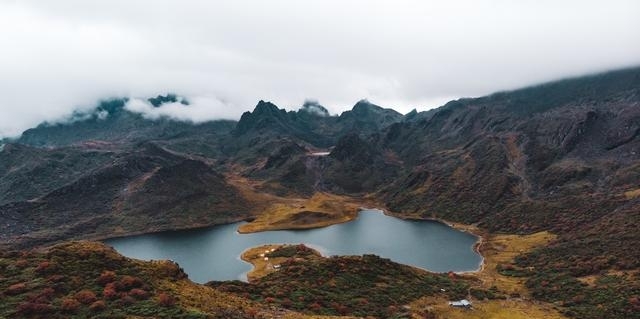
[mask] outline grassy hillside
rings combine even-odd
[[[89,242],[68,242],[42,251],[0,252],[0,318],[193,318],[306,318],[306,316],[282,309],[269,304],[260,304],[189,281],[186,275],[177,264],[167,261],[143,262],[126,258],[118,254],[112,249],[99,243]]]

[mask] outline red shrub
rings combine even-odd
[[[94,292],[90,290],[85,289],[78,292],[74,295],[75,299],[81,303],[84,304],[90,304],[96,301],[98,299],[97,298]]]
[[[75,299],[70,298],[66,298],[62,300],[61,309],[66,312],[74,312],[79,308],[81,304]]]
[[[10,286],[6,289],[4,293],[7,295],[16,295],[21,294],[27,291],[27,287],[25,283],[17,283]]]
[[[24,259],[18,259],[17,261],[16,259],[15,266],[18,268],[23,268],[27,267],[29,263],[28,260]]]
[[[135,288],[129,292],[129,295],[139,300],[143,300],[149,298],[149,293],[146,291],[141,289]]]
[[[281,305],[284,306],[285,308],[289,308],[292,307],[293,303],[289,298],[284,298],[283,300],[282,298]]]
[[[105,309],[106,307],[106,305],[104,301],[103,300],[99,300],[94,302],[89,306],[90,311],[99,312]]]
[[[106,270],[104,271],[103,271],[97,280],[98,283],[103,286],[116,280],[116,273],[112,271]]]
[[[138,288],[144,285],[143,281],[139,278],[127,275],[124,275],[119,281],[119,282],[122,286],[123,290],[129,290],[133,288]]]
[[[332,308],[341,315],[345,315],[349,313],[349,311],[348,307],[339,303],[332,303]]]
[[[55,292],[56,291],[52,288],[49,287],[45,288],[37,294],[33,294],[27,297],[27,300],[31,302],[38,303],[48,303],[53,299]]]
[[[52,271],[54,267],[53,268],[54,264],[52,262],[48,261],[43,261],[39,263],[35,270],[37,273],[42,274]]]
[[[250,308],[245,311],[245,312],[249,317],[254,318],[257,316],[258,312],[258,310],[254,308]]]
[[[175,305],[176,301],[174,297],[166,293],[163,292],[158,294],[158,304],[162,305],[160,306],[170,307],[174,305]]]
[[[111,285],[112,286],[108,285],[103,289],[103,297],[107,299],[114,299],[118,297],[118,294],[116,290],[115,291],[115,286]]]

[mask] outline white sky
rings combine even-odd
[[[44,120],[62,120],[75,109],[91,107],[101,98],[126,96],[142,98],[168,92],[181,94],[196,102],[184,115],[180,108],[166,110],[167,115],[176,112],[177,118],[201,121],[214,118],[238,118],[242,112],[253,108],[259,99],[269,100],[282,107],[295,110],[308,98],[317,100],[333,114],[349,109],[361,98],[405,113],[414,108],[426,110],[458,97],[480,95],[560,78],[640,64],[640,1],[508,0],[432,1],[323,0],[225,1],[96,0],[16,1],[0,0],[0,137],[16,135]]]

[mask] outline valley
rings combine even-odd
[[[170,316],[223,317],[226,310],[239,318],[332,315],[374,316],[383,318],[506,317],[509,312],[531,317],[610,318],[638,318],[640,307],[640,237],[636,228],[640,220],[640,137],[640,68],[633,68],[563,80],[477,98],[460,98],[431,111],[402,114],[364,100],[338,116],[307,106],[289,112],[270,102],[260,101],[252,112],[245,112],[239,121],[213,121],[195,124],[169,118],[149,119],[125,109],[127,98],[102,101],[93,110],[68,123],[44,123],[25,132],[20,138],[3,140],[0,155],[0,288],[7,301],[2,302],[2,316],[36,317],[46,310],[64,318],[63,300],[73,299],[77,317],[89,313],[92,304],[101,300],[117,316],[159,317],[159,293],[169,291],[176,298]],[[377,207],[398,218],[442,221],[483,237],[479,249],[485,259],[483,270],[475,274],[431,274],[372,255],[323,258],[310,253],[287,268],[245,283],[230,281],[199,285],[189,281],[181,270],[171,273],[176,282],[148,271],[138,286],[149,294],[130,313],[125,309],[133,288],[117,289],[118,299],[109,300],[95,282],[101,271],[116,271],[116,278],[158,266],[157,262],[146,263],[125,258],[101,244],[82,241],[200,228],[246,221],[238,230],[248,235],[266,231],[349,225],[361,207]],[[445,300],[470,296],[478,310],[470,311],[441,306]],[[69,262],[50,274],[37,269],[40,262],[69,258]],[[71,276],[89,255],[94,272]],[[85,304],[72,296],[88,288],[97,299]],[[227,304],[200,302],[217,295]],[[160,108],[169,95],[154,99]],[[60,282],[49,280],[52,275],[64,276]]]

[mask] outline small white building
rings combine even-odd
[[[472,305],[472,303],[466,299],[461,299],[463,300],[455,301],[450,301],[448,304],[453,307],[457,307],[470,308]]]

